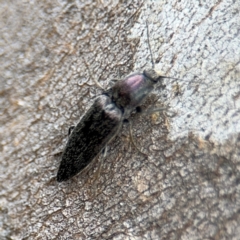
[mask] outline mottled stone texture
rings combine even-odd
[[[0,6],[0,196],[0,239],[145,239],[240,239],[240,149],[240,70],[239,1],[229,0],[213,1],[25,1],[1,1]],[[68,128],[77,123],[101,92],[100,84],[105,90],[114,84],[113,79],[121,78],[130,73],[152,67],[146,35],[146,19],[149,25],[150,42],[156,67],[165,75],[180,78],[179,81],[166,79],[163,86],[157,86],[142,108],[149,114],[133,114],[130,119],[132,127],[132,141],[129,132],[129,124],[125,123],[117,138],[107,148],[106,156],[102,155],[84,172],[63,183],[57,183],[56,175],[61,159],[60,152],[66,144]],[[148,111],[152,108],[168,107],[168,111],[160,112]]]

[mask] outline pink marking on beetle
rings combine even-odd
[[[131,77],[126,80],[127,83],[129,88],[134,89],[138,88],[140,84],[141,86],[143,79],[142,75],[135,75]]]

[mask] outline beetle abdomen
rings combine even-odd
[[[58,172],[57,177],[57,181],[61,182],[67,180],[78,173],[86,167],[99,153],[106,145],[117,133],[121,125],[123,112],[113,103],[109,97],[105,95],[102,95],[96,99],[94,103],[88,111],[74,129],[71,134],[65,149],[63,153],[62,160]]]

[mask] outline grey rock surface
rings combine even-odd
[[[63,1],[17,1],[0,3],[0,161],[0,239],[240,239],[240,157],[240,110],[240,27],[239,2],[232,0],[208,1]],[[61,159],[61,152],[66,144],[68,128],[77,123],[101,92],[100,85],[106,89],[113,84],[113,79],[121,78],[132,72],[151,67],[151,58],[147,41],[146,20],[149,27],[150,43],[156,68],[162,71],[163,75],[179,78],[179,80],[165,79],[164,86],[158,86],[144,104],[143,109],[168,107],[167,111],[140,115],[136,113],[130,117],[135,147],[129,135],[129,125],[125,124],[118,137],[109,144],[106,158],[100,155],[87,171],[63,183],[56,183],[56,175]]]

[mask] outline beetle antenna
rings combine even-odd
[[[164,76],[161,75],[161,78],[164,78],[178,80],[182,80],[182,79],[170,77]]]
[[[153,58],[151,47],[149,39],[149,32],[148,23],[146,19],[147,34],[147,40],[149,48],[151,58],[152,68],[154,69],[155,68]]]
[[[149,48],[151,58],[152,68],[153,69],[155,68],[155,64],[154,63],[152,51],[149,38],[149,31],[148,22],[146,19],[147,34],[147,40]],[[177,80],[182,80],[182,79],[170,77],[165,76],[161,76],[161,78],[165,78]]]

